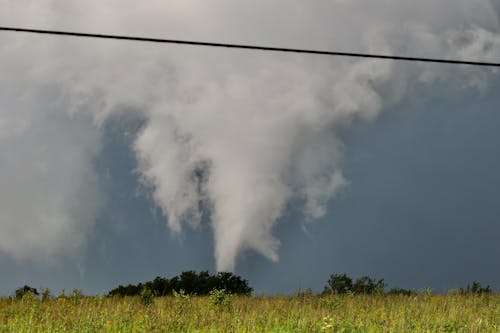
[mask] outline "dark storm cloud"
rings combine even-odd
[[[323,218],[336,193],[356,181],[342,155],[350,150],[348,139],[343,141],[342,132],[360,121],[372,121],[391,106],[408,104],[418,92],[436,84],[444,84],[450,89],[449,98],[467,91],[494,91],[493,71],[453,67],[308,57],[157,46],[2,34],[0,41],[1,63],[0,156],[3,166],[0,208],[0,250],[6,257],[47,263],[66,253],[78,257],[101,226],[103,215],[113,221],[125,207],[115,206],[97,180],[107,175],[93,163],[102,154],[106,124],[134,110],[144,124],[129,142],[137,162],[135,176],[149,190],[161,220],[165,218],[172,233],[182,233],[184,223],[198,229],[205,225],[204,209],[211,207],[209,221],[214,237],[213,249],[217,269],[234,270],[237,258],[252,250],[273,261],[278,261],[280,240],[272,231],[291,214],[286,210],[291,201],[300,203],[296,218],[312,221]],[[490,1],[406,2],[319,1],[315,2],[286,1],[241,3],[229,2],[153,1],[142,7],[131,1],[110,1],[96,5],[96,2],[46,1],[3,2],[0,17],[5,24],[114,33],[130,33],[170,37],[364,51],[486,60],[499,58],[498,18]],[[192,174],[205,167],[203,181]]]

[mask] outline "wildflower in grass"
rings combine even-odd
[[[322,320],[321,330],[326,331],[333,331],[334,327],[334,320],[330,315],[323,317]]]
[[[172,294],[176,300],[187,300],[189,299],[189,295],[187,295],[185,291],[182,289],[180,289],[178,293],[175,289],[174,291],[173,289]]]

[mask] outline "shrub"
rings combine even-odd
[[[366,294],[382,294],[385,288],[385,284],[383,278],[377,281],[367,276],[359,277],[353,284],[353,280],[344,273],[340,274],[331,275],[323,292],[323,294],[327,294],[331,293],[336,294],[345,294],[349,293]]]
[[[146,306],[147,306],[151,305],[154,301],[154,295],[150,288],[143,288],[140,295],[141,303]]]
[[[391,288],[387,293],[387,294],[392,295],[397,295],[412,296],[416,296],[417,294],[417,292],[416,291],[402,288]]]
[[[20,300],[24,298],[22,297],[29,296],[37,297],[39,294],[36,288],[33,288],[27,285],[22,286],[24,287],[19,288],[15,291],[15,295],[16,299]]]
[[[230,309],[232,304],[232,295],[229,293],[224,289],[215,289],[211,291],[210,290],[209,296],[210,300],[213,305],[219,309]]]
[[[482,287],[480,283],[476,281],[474,281],[470,284],[468,284],[466,289],[460,288],[461,293],[464,294],[464,293],[471,294],[485,294],[492,293],[492,290],[490,286]]]

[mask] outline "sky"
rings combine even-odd
[[[232,271],[248,279],[257,294],[289,293],[306,288],[321,291],[331,273],[384,278],[388,286],[441,291],[461,287],[475,280],[500,290],[500,267],[495,264],[500,252],[500,190],[499,73],[493,68],[357,59],[42,36],[0,32],[0,294],[7,295],[23,284],[55,290],[79,288],[85,293],[103,293],[118,285],[150,280],[159,275],[170,277],[186,270]],[[401,1],[386,0],[254,1],[150,1],[146,7],[133,1],[0,0],[0,22],[5,26],[158,37],[273,46],[485,61],[500,60],[500,1]]]

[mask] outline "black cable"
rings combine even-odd
[[[9,27],[0,27],[0,31],[22,32],[39,34],[56,35],[79,37],[108,39],[160,43],[164,43],[203,46],[253,50],[283,52],[309,54],[366,58],[421,62],[454,64],[495,67],[500,67],[500,63],[473,61],[466,61],[449,59],[410,57],[372,54],[342,52],[300,49],[290,48],[272,47],[238,44],[218,43],[156,38],[130,36],[86,33],[62,31],[33,29]]]

